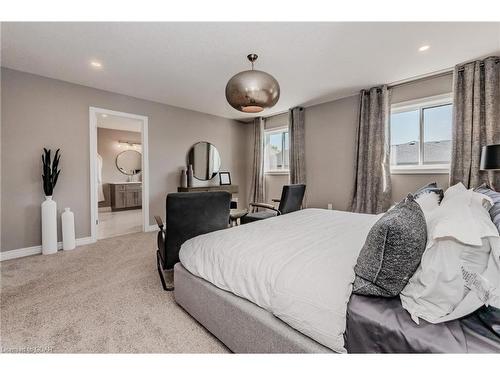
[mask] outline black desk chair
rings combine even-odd
[[[159,216],[154,216],[160,229],[157,239],[158,244],[157,257],[157,266],[163,288],[169,291],[174,290],[173,279],[173,267],[179,260],[179,251],[183,243],[189,239],[199,235],[227,228],[229,221],[231,194],[227,192],[218,191],[220,192],[204,192],[172,193],[167,195],[166,202],[166,229]],[[165,280],[165,276],[167,277],[169,286]]]
[[[273,205],[264,203],[249,203],[253,211],[257,208],[263,208],[267,211],[253,212],[249,213],[240,219],[241,223],[243,224],[265,219],[276,216],[285,214],[299,210],[301,207],[303,199],[305,193],[306,185],[302,184],[294,184],[290,185],[284,185],[282,191],[281,200],[273,199],[273,202],[279,202],[279,206],[277,210]]]

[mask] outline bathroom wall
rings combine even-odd
[[[103,193],[106,200],[99,202],[99,207],[108,207],[111,205],[110,198],[110,187],[109,183],[116,182],[124,182],[128,181],[129,176],[120,172],[116,165],[116,157],[122,152],[128,149],[134,149],[141,152],[142,146],[130,147],[125,144],[120,144],[119,141],[128,141],[136,143],[141,143],[141,133],[139,132],[126,131],[106,128],[97,128],[97,146],[98,154],[103,158],[102,173]]]

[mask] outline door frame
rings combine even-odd
[[[104,114],[129,118],[142,121],[141,133],[142,153],[142,222],[143,232],[150,231],[149,216],[149,156],[148,133],[148,116],[116,111],[97,107],[89,106],[89,123],[90,145],[89,153],[90,159],[90,208],[91,216],[90,220],[91,236],[93,242],[97,241],[97,233],[98,203],[97,198],[98,194],[97,175],[97,114]]]

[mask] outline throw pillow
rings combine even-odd
[[[433,211],[439,207],[439,203],[440,199],[438,195],[433,192],[428,192],[423,194],[422,194],[417,198],[414,200],[418,203],[422,210],[424,214],[426,221],[430,221],[429,220],[432,214]]]
[[[472,312],[484,303],[476,291],[471,291],[471,285],[475,287],[473,278],[484,278],[484,285],[499,285],[500,275],[499,266],[500,237],[488,214],[488,209],[484,205],[488,197],[457,184],[446,191],[443,201],[433,214],[428,226],[428,236],[427,247],[423,255],[420,265],[400,295],[402,305],[417,323],[420,317],[433,324],[459,318]]]
[[[385,213],[374,225],[370,231],[358,258],[355,268],[355,278],[353,292],[357,294],[391,297],[397,296],[405,286],[410,278],[417,269],[426,246],[427,230],[423,211],[410,193],[407,198],[400,202],[391,210]]]
[[[422,195],[431,192],[437,194],[439,198],[438,203],[443,199],[444,194],[443,189],[438,188],[437,183],[435,182],[431,182],[415,191],[416,192],[412,193],[413,197],[416,199]]]

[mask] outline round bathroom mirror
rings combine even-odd
[[[191,147],[188,154],[188,165],[193,165],[193,176],[199,180],[209,180],[216,176],[220,169],[221,165],[221,161],[219,153],[216,147],[212,144],[208,142],[198,142]]]
[[[142,157],[141,153],[135,150],[125,150],[117,155],[116,160],[116,165],[119,171],[127,175],[138,175],[141,171]]]

